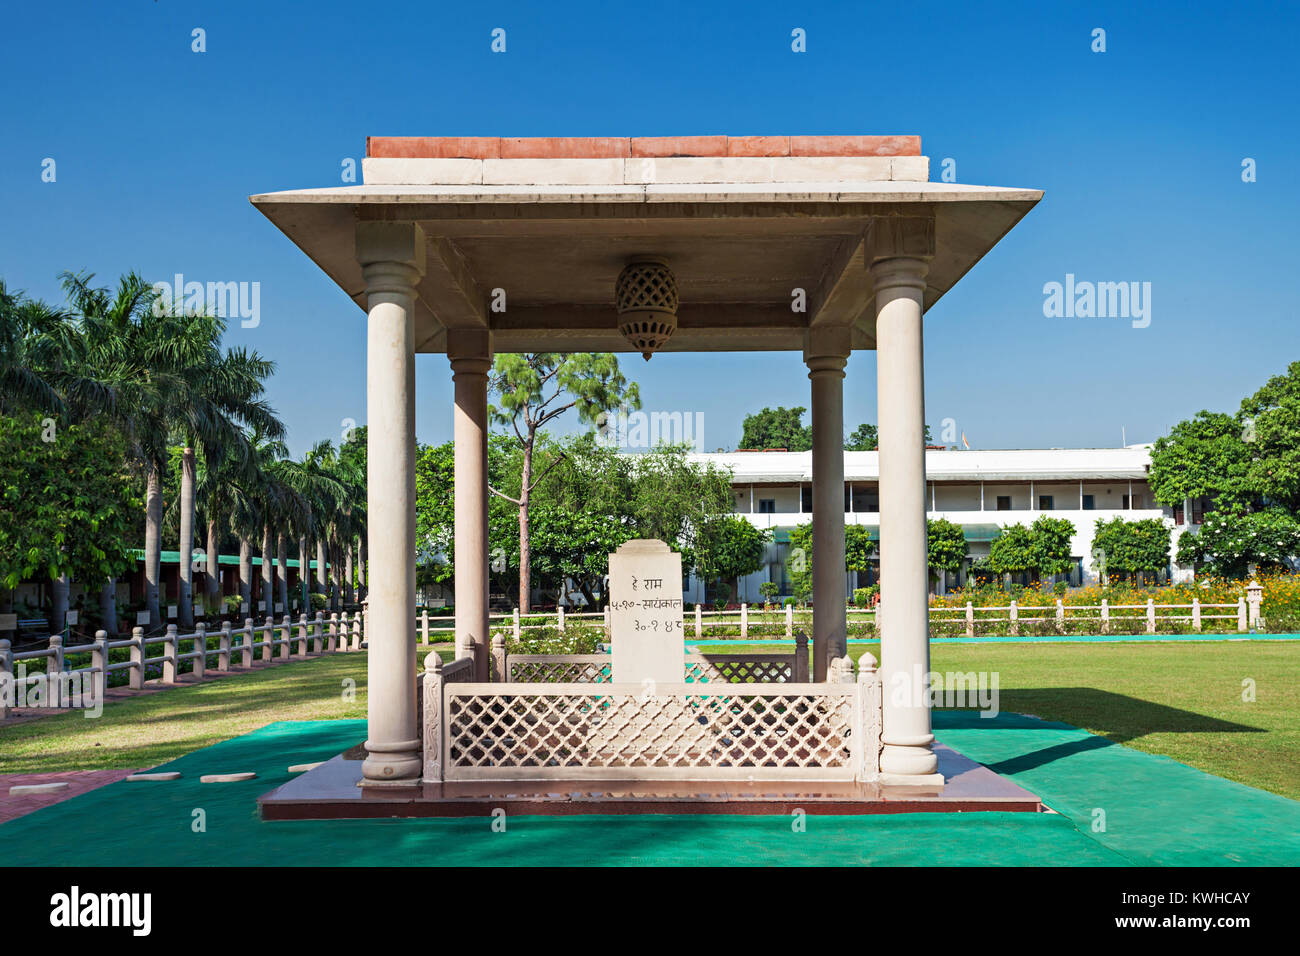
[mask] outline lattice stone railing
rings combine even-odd
[[[721,682],[728,683],[791,683],[801,676],[807,680],[806,670],[799,676],[798,654],[710,654],[688,653],[684,661],[683,678],[684,683]],[[563,655],[547,654],[513,654],[506,658],[507,679],[511,682],[540,683],[608,683],[612,681],[611,656],[606,654]]]
[[[867,669],[852,682],[815,684],[745,685],[719,683],[659,685],[650,693],[642,685],[574,683],[447,684],[426,676],[426,692],[441,695],[440,709],[426,696],[426,714],[441,717],[425,725],[425,781],[564,779],[792,779],[843,780],[874,779],[878,768],[880,724],[880,685],[874,670]]]
[[[511,682],[536,683],[607,683],[611,680],[611,657],[607,654],[557,655],[549,654],[512,654],[507,657],[507,679]]]

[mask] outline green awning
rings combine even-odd
[[[180,552],[176,550],[163,550],[160,554],[160,564],[180,564]],[[218,564],[238,566],[240,561],[239,555],[218,555]],[[142,549],[131,549],[130,553],[138,561],[144,560],[146,552]],[[299,567],[299,560],[290,558],[286,560],[286,567],[295,568]],[[250,559],[253,566],[260,566],[262,562],[261,557],[255,556]],[[318,566],[317,562],[309,559],[309,570]]]

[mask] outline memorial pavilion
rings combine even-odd
[[[825,683],[847,651],[843,573],[843,394],[846,362],[852,349],[877,351],[881,598],[881,725],[877,780],[883,785],[940,787],[928,701],[888,690],[929,670],[922,329],[924,314],[1039,202],[1039,190],[930,182],[918,136],[903,135],[622,138],[371,137],[363,165],[364,184],[262,194],[250,201],[357,303],[367,322],[369,713],[362,786],[417,787],[424,779],[415,654],[415,354],[446,353],[454,379],[456,657],[472,659],[473,680],[489,681],[487,486],[487,379],[495,353],[590,351],[642,353],[761,351],[801,351],[811,383],[814,553],[813,683]]]

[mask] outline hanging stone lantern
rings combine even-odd
[[[664,260],[656,257],[643,256],[632,259],[621,272],[616,283],[616,308],[619,315],[619,331],[646,360],[666,343],[677,327],[678,292],[675,277]]]

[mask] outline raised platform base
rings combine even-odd
[[[892,813],[997,811],[1041,812],[1044,808],[1037,796],[945,746],[935,744],[939,771],[947,782],[942,788],[885,786],[847,782],[643,781],[504,781],[433,784],[402,788],[364,788],[356,786],[361,776],[361,761],[341,754],[258,799],[263,820],[486,816],[499,807],[511,815],[633,814],[788,814],[798,809],[810,814],[845,815]]]

